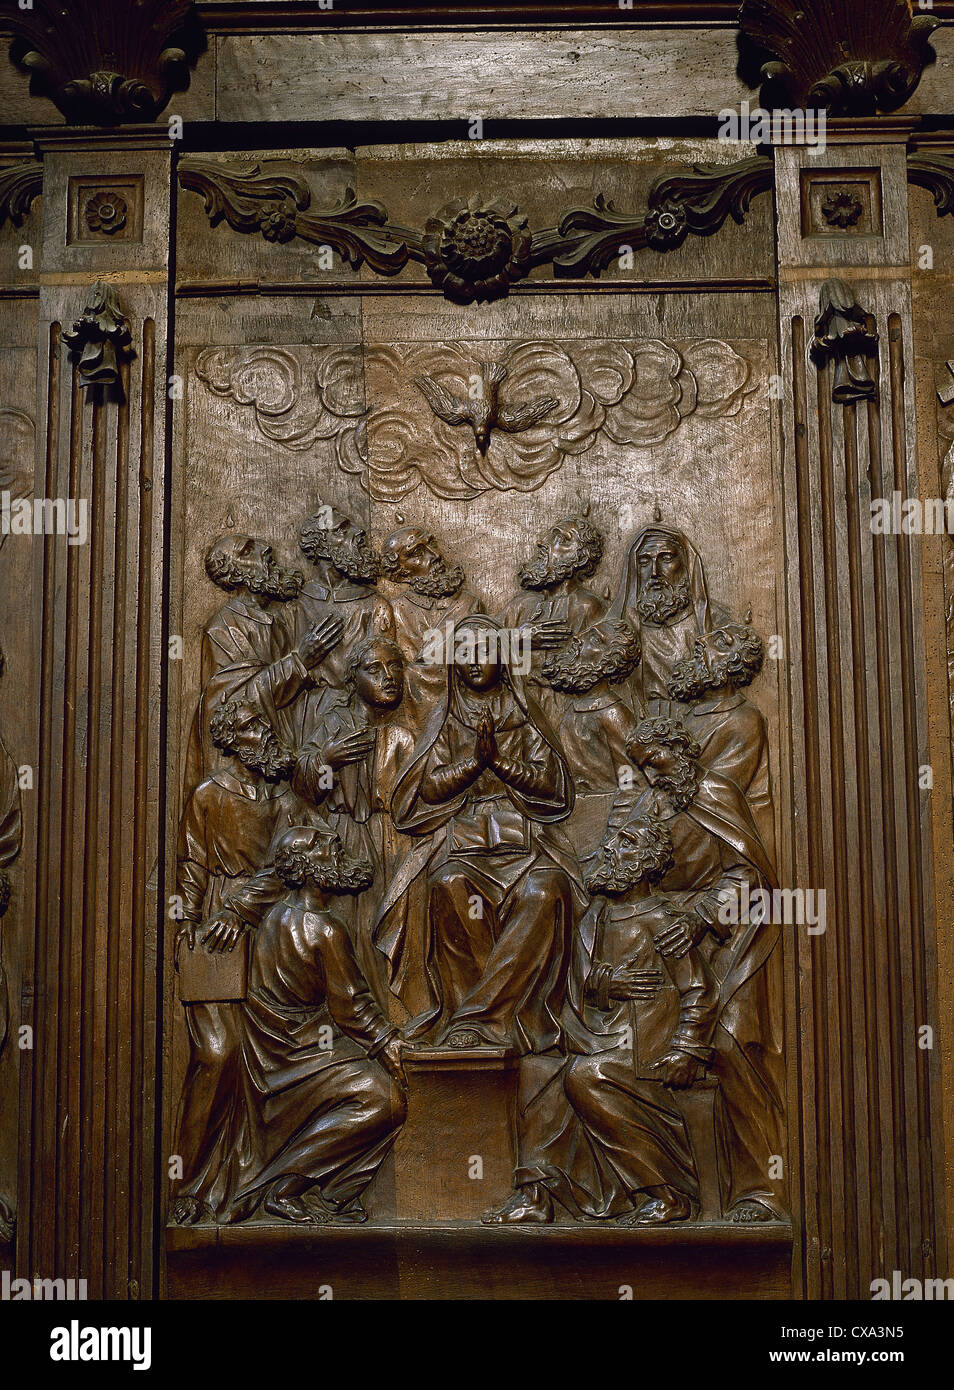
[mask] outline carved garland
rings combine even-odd
[[[729,216],[741,224],[752,197],[773,187],[773,160],[760,154],[732,165],[694,166],[691,172],[661,179],[651,188],[645,213],[622,211],[598,194],[593,207],[569,209],[556,226],[532,233],[519,209],[504,200],[483,201],[478,195],[450,202],[429,219],[423,231],[392,224],[384,207],[376,201],[358,202],[352,189],[347,189],[343,201],[324,211],[310,211],[310,189],[298,174],[265,172],[259,164],[238,169],[202,159],[183,159],[178,167],[181,186],[201,194],[212,226],[224,219],[233,229],[283,243],[295,238],[332,247],[355,270],[365,263],[380,275],[394,274],[410,260],[423,264],[431,281],[456,303],[484,302],[502,297],[536,265],[552,263],[556,275],[598,275],[624,247],[664,252],[679,247],[688,235],[708,235],[718,230]]]

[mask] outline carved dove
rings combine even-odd
[[[555,397],[538,397],[522,404],[506,405],[500,402],[498,394],[500,385],[508,375],[508,369],[499,362],[481,363],[481,388],[476,398],[458,398],[428,374],[415,375],[414,381],[428,401],[435,415],[451,425],[469,424],[472,429],[480,455],[486,455],[492,430],[497,428],[509,433],[522,432],[537,423],[560,403]]]

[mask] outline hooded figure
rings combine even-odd
[[[455,1047],[498,1046],[526,1055],[558,1048],[576,894],[585,903],[573,850],[554,824],[571,814],[573,783],[552,731],[518,675],[501,659],[499,623],[473,614],[457,625],[447,667],[447,696],[434,711],[409,764],[395,787],[390,810],[396,830],[423,838],[402,863],[377,913],[376,945],[390,960],[392,981],[409,975],[403,958],[411,945],[400,903],[419,873],[428,873],[428,907],[420,951],[430,998],[405,1033]]]
[[[679,529],[656,520],[639,530],[627,552],[621,585],[606,615],[606,620],[626,621],[639,633],[642,661],[631,680],[635,702],[651,714],[668,714],[671,702],[667,685],[672,666],[683,657],[698,633],[709,631],[716,614],[710,604],[702,559],[694,545]]]

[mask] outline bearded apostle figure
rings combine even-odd
[[[669,714],[671,698],[668,686],[671,671],[700,633],[705,632],[725,615],[712,613],[702,559],[694,546],[679,529],[656,520],[642,528],[631,543],[625,561],[621,585],[606,615],[607,619],[627,622],[638,632],[642,658],[631,682],[635,704],[653,714]]]
[[[395,829],[422,839],[400,867],[378,912],[376,943],[390,960],[392,980],[398,974],[407,931],[399,904],[418,874],[426,873],[428,890],[426,966],[432,1001],[404,1032],[451,1048],[500,1047],[521,1055],[557,1049],[575,907],[585,902],[572,849],[555,825],[573,809],[573,782],[550,727],[518,674],[502,657],[503,630],[490,618],[473,614],[457,625],[444,696],[396,787],[390,808]]]
[[[427,636],[435,630],[444,630],[446,623],[454,624],[470,614],[483,611],[484,604],[467,587],[464,571],[459,564],[449,564],[432,532],[420,525],[408,525],[390,533],[381,546],[380,565],[383,576],[403,589],[392,601],[396,640],[406,662],[404,722],[419,732],[433,708],[442,699],[444,674],[441,666],[427,660]]]

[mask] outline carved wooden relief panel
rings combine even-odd
[[[721,3],[377,6],[0,0],[0,97],[0,1154],[0,1280],[87,1279],[93,1299],[855,1299],[947,1295],[954,1067],[946,1040],[954,953],[954,334],[948,309],[954,239],[954,147],[948,130],[952,0],[745,0],[732,15]]]
[[[769,903],[781,880],[777,844],[785,810],[779,608],[771,301],[761,296],[552,293],[462,307],[410,283],[387,294],[291,293],[282,257],[302,252],[220,232],[219,246],[285,286],[272,297],[200,298],[226,276],[201,234],[201,204],[183,195],[182,215],[200,238],[180,309],[177,371],[183,382],[176,636],[182,640],[170,742],[168,854],[176,885],[169,931],[169,1150],[180,1162],[168,1199],[171,1250],[195,1252],[207,1227],[478,1222],[489,1232],[513,1225],[784,1227],[789,1218],[781,933]],[[450,176],[441,156],[424,150],[390,171],[387,202],[412,224]],[[503,169],[529,189],[548,175],[530,147]],[[560,172],[577,186],[593,176],[583,159]],[[335,182],[328,165],[310,168],[312,182]]]

